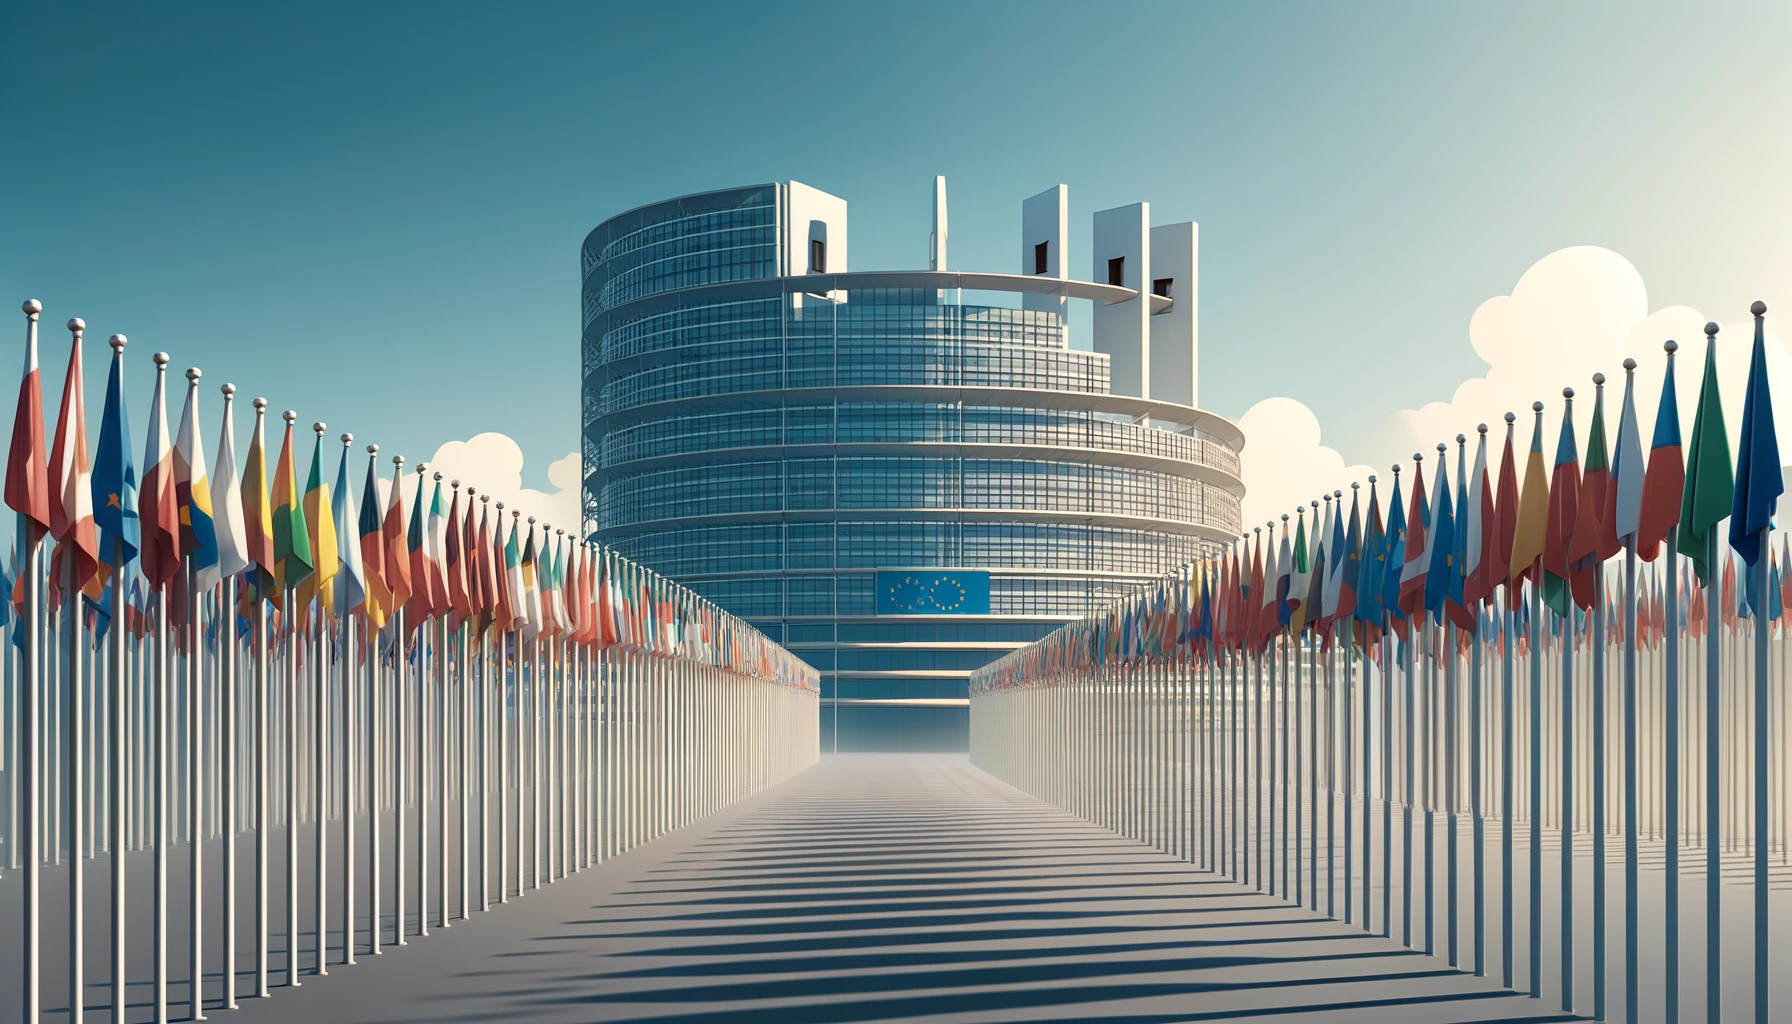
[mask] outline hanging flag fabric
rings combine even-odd
[[[92,480],[92,499],[95,523],[99,531],[99,560],[115,574],[137,557],[140,537],[137,478],[130,450],[130,429],[122,382],[123,341],[115,341]]]
[[[1572,419],[1573,399],[1565,393],[1562,422],[1549,491],[1550,500],[1543,556],[1544,573],[1542,599],[1560,616],[1568,616],[1569,594],[1569,543],[1577,516],[1580,479],[1579,452]]]
[[[417,485],[405,539],[404,550],[410,566],[410,600],[407,605],[407,625],[414,627],[420,625],[435,614],[440,601],[435,589],[437,579],[430,563],[431,547],[427,522],[432,513],[426,492],[425,472],[417,472]]]
[[[1604,423],[1603,382],[1596,383],[1595,402],[1573,526],[1568,542],[1567,557],[1572,600],[1583,610],[1591,609],[1597,599],[1595,569],[1605,559],[1616,553],[1604,551],[1609,471]]]
[[[1773,416],[1773,408],[1767,374],[1764,334],[1764,304],[1757,301],[1754,305],[1755,329],[1749,373],[1747,378],[1730,517],[1729,544],[1751,568],[1766,555],[1776,501],[1784,489],[1782,470]],[[1761,594],[1755,572],[1747,574],[1747,597],[1750,607],[1760,611],[1765,605],[1765,595]]]
[[[1464,578],[1463,601],[1466,607],[1480,604],[1488,595],[1491,589],[1485,584],[1482,566],[1487,554],[1487,541],[1493,521],[1493,498],[1487,462],[1487,435],[1486,424],[1479,426],[1476,456],[1467,483],[1466,499],[1458,506],[1460,549],[1463,555],[1461,571]]]
[[[374,629],[382,629],[387,618],[397,606],[386,581],[388,560],[382,533],[377,472],[377,448],[370,448],[368,465],[364,480],[357,521],[358,548],[365,592],[364,613]]]
[[[167,590],[181,567],[181,536],[178,500],[173,471],[173,457],[165,411],[166,355],[156,353],[157,370],[146,440],[143,481],[139,508],[142,532],[141,565],[151,593]]]
[[[250,558],[248,535],[242,503],[239,499],[240,485],[234,442],[233,401],[234,385],[224,386],[224,404],[217,457],[212,475],[218,499],[214,504],[214,524],[218,557],[217,569],[220,579],[233,578],[254,564]]]
[[[1345,537],[1343,551],[1345,556],[1340,560],[1336,605],[1332,612],[1334,621],[1350,619],[1355,616],[1357,604],[1357,585],[1361,575],[1363,542],[1362,525],[1358,488],[1353,483],[1350,520]]]
[[[365,603],[368,591],[360,540],[360,515],[349,473],[349,444],[345,439],[341,452],[335,488],[330,494],[333,541],[338,550],[335,592],[333,596],[334,607],[344,616]]]
[[[1705,368],[1695,415],[1680,511],[1677,551],[1689,559],[1702,585],[1708,582],[1717,567],[1708,564],[1707,546],[1717,525],[1731,513],[1734,491],[1730,453],[1716,369],[1715,342],[1716,324],[1707,325],[1708,336]]]
[[[310,535],[298,488],[292,422],[294,417],[288,412],[282,447],[276,466],[272,499],[273,542],[275,562],[275,579],[280,591],[276,605],[288,614],[288,623],[295,610],[284,607],[284,592],[296,589],[312,575],[314,569]]]
[[[449,609],[451,616],[449,623],[451,629],[455,629],[472,615],[467,581],[468,575],[465,555],[463,526],[460,521],[460,494],[457,480],[453,485],[443,532],[443,571],[446,584]]]
[[[218,583],[222,578],[212,495],[205,467],[198,415],[198,390],[199,370],[188,370],[189,383],[173,455],[174,478],[182,552],[195,572],[195,587],[198,592],[205,592]]]
[[[511,629],[522,630],[529,628],[531,623],[529,604],[523,569],[523,548],[519,536],[520,526],[519,517],[513,514],[511,528],[505,550],[505,578],[508,595]]]
[[[1515,415],[1508,412],[1506,420],[1506,436],[1502,451],[1498,480],[1497,497],[1490,493],[1488,500],[1492,503],[1488,527],[1483,530],[1483,548],[1482,583],[1484,595],[1491,601],[1496,587],[1507,582],[1510,576],[1510,560],[1516,531],[1519,490],[1515,456]]]
[[[1361,553],[1354,586],[1355,598],[1353,617],[1367,628],[1360,639],[1365,645],[1374,642],[1376,633],[1382,628],[1385,615],[1382,602],[1387,566],[1387,543],[1375,479],[1369,480],[1370,498],[1364,526]]]
[[[382,537],[381,544],[385,559],[382,577],[390,596],[390,604],[386,613],[389,620],[400,611],[409,607],[412,595],[411,564],[407,541],[406,517],[403,498],[402,458],[394,461],[393,476],[389,484],[388,505],[381,526]]]
[[[21,380],[9,453],[5,485],[5,502],[29,524],[25,534],[28,544],[34,544],[51,529],[49,480],[44,431],[44,419],[37,342],[37,313],[31,312]]]
[[[1289,582],[1285,602],[1288,612],[1285,622],[1298,634],[1304,626],[1306,615],[1305,603],[1310,586],[1311,571],[1304,508],[1297,509],[1297,525],[1291,553]]]
[[[273,517],[266,466],[265,439],[265,400],[255,399],[256,417],[241,487],[241,502],[245,516],[247,548],[255,570],[252,579],[255,595],[278,603],[275,547],[273,537]]]
[[[1401,579],[1406,559],[1407,518],[1401,490],[1401,479],[1396,471],[1388,508],[1386,556],[1380,579],[1380,596],[1378,602],[1388,615],[1391,627],[1404,631],[1407,614],[1400,605]]]
[[[431,612],[434,616],[447,616],[452,607],[446,573],[447,506],[442,495],[442,474],[436,473],[433,480],[433,486],[425,523],[426,562],[430,574]]]
[[[1445,603],[1450,594],[1455,571],[1455,554],[1456,544],[1453,499],[1448,479],[1447,452],[1440,447],[1433,484],[1432,512],[1428,525],[1424,557],[1426,568],[1423,576],[1424,608],[1438,621],[1442,621]]]
[[[1643,506],[1645,466],[1634,402],[1635,360],[1626,360],[1626,381],[1618,431],[1613,453],[1611,478],[1608,488],[1608,506],[1606,518],[1606,545],[1615,549],[1619,543],[1635,543],[1639,532]]]
[[[1675,374],[1677,343],[1670,341],[1666,343],[1666,367],[1643,485],[1636,544],[1640,558],[1651,561],[1656,558],[1664,541],[1673,543],[1683,497],[1686,471],[1678,413]]]
[[[92,503],[92,476],[85,423],[84,392],[80,333],[74,334],[54,439],[49,455],[48,476],[51,491],[48,511],[51,535],[58,543],[60,556],[71,559],[75,589],[86,589],[90,596],[97,596],[103,583],[98,578],[98,536]]]
[[[1509,566],[1510,582],[1517,583],[1529,576],[1534,586],[1543,582],[1535,577],[1535,563],[1543,555],[1547,540],[1550,506],[1549,484],[1542,448],[1543,407],[1540,401],[1533,406],[1535,418],[1532,441],[1527,456],[1522,490],[1519,495]]]
[[[1424,599],[1429,562],[1429,546],[1427,534],[1430,524],[1430,510],[1426,502],[1421,459],[1415,458],[1410,503],[1406,520],[1405,562],[1401,577],[1400,607],[1410,616],[1421,619],[1425,608]]]

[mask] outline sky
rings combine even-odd
[[[512,474],[540,499],[576,480],[580,240],[601,219],[646,201],[731,185],[795,178],[849,199],[854,269],[924,266],[933,174],[948,177],[953,267],[1014,271],[1020,199],[1059,182],[1070,185],[1072,273],[1087,277],[1090,213],[1145,199],[1155,220],[1201,223],[1201,405],[1254,426],[1259,480],[1269,452],[1298,455],[1319,478],[1407,456],[1418,432],[1443,440],[1499,413],[1458,397],[1529,343],[1537,398],[1554,398],[1549,339],[1611,352],[1648,349],[1657,389],[1660,340],[1642,336],[1702,316],[1743,327],[1749,301],[1792,302],[1791,83],[1792,5],[1498,4],[532,4],[68,5],[22,2],[1,8],[0,145],[0,296],[43,300],[46,405],[54,410],[67,354],[66,318],[85,317],[89,408],[103,395],[106,335],[126,332],[134,422],[146,423],[152,350],[298,413],[417,460],[486,432],[502,437],[461,447],[469,473]],[[1570,324],[1470,328],[1490,300],[1510,295],[1535,268],[1533,316],[1580,309],[1610,335],[1593,344]],[[201,420],[214,429],[217,392],[207,390]],[[1480,397],[1519,400],[1509,379]]]

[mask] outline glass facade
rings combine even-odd
[[[1205,413],[1154,403],[1148,415],[1109,398],[1107,356],[1070,348],[1059,312],[962,303],[954,290],[850,286],[810,295],[797,279],[779,277],[784,238],[785,185],[762,185],[677,199],[624,213],[593,230],[583,246],[585,511],[596,538],[741,615],[815,665],[823,675],[824,735],[841,712],[843,748],[900,745],[878,721],[923,721],[936,746],[961,744],[969,672],[1181,563],[1240,529],[1237,429]],[[878,617],[873,582],[877,569],[928,567],[989,572],[990,615]]]

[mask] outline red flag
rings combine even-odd
[[[93,516],[90,465],[84,416],[81,334],[77,328],[74,333],[53,448],[50,453],[49,478],[55,489],[55,499],[49,503],[50,534],[59,542],[57,559],[72,557],[76,588],[90,587],[90,596],[98,597],[103,584],[97,579],[98,561],[97,534]],[[61,573],[52,576],[53,584],[60,585]]]
[[[381,526],[381,546],[384,558],[383,578],[391,596],[393,614],[408,604],[412,591],[409,555],[406,540],[406,526],[402,492],[402,458],[395,459],[387,510]]]
[[[41,304],[30,299],[23,308],[28,315],[27,345],[9,455],[5,487],[5,503],[28,520],[28,543],[33,544],[51,528],[49,491],[37,342],[37,325]]]
[[[444,539],[448,606],[451,612],[450,627],[455,629],[471,615],[472,609],[468,591],[468,579],[464,556],[464,535],[460,517],[460,494],[457,480],[451,483],[452,494]]]

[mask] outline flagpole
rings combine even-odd
[[[84,830],[83,787],[83,763],[86,753],[82,732],[82,628],[73,544],[63,557],[63,617],[66,624],[66,672],[69,709],[67,760],[70,785],[71,854],[68,901],[69,921],[69,1018],[72,1024],[83,1021],[85,997],[85,910],[84,875],[86,855]],[[80,320],[70,320],[70,328],[79,344]]]
[[[1722,912],[1721,813],[1722,809],[1721,772],[1722,735],[1721,724],[1721,669],[1718,624],[1723,616],[1717,568],[1718,543],[1716,529],[1712,527],[1706,531],[1706,565],[1708,569],[1705,585],[1707,608],[1705,641],[1706,751],[1705,849],[1706,857],[1706,973],[1707,1021],[1722,1020]],[[1714,334],[1715,323],[1707,326],[1708,335]]]
[[[1527,724],[1529,735],[1530,764],[1528,777],[1529,797],[1527,812],[1529,828],[1529,936],[1530,998],[1542,999],[1542,761],[1541,757],[1542,689],[1542,621],[1541,584],[1543,573],[1541,554],[1533,563],[1530,582],[1531,640],[1528,660],[1531,679],[1530,708]],[[1538,401],[1533,407],[1541,415],[1542,403]]]
[[[252,643],[255,662],[253,697],[255,704],[255,761],[254,768],[256,791],[256,878],[257,998],[270,997],[269,962],[271,921],[268,886],[268,870],[270,832],[268,751],[269,737],[270,670],[267,646],[268,622],[265,588],[268,584],[264,580],[253,596],[254,617]],[[261,437],[267,401],[257,396],[252,403],[256,413],[256,438]],[[115,626],[122,626],[124,619],[114,619]]]
[[[40,551],[36,526],[23,513],[17,518],[25,588],[24,614],[16,628],[24,631],[23,680],[15,680],[15,688],[21,694],[22,728],[20,787],[27,797],[23,822],[23,870],[24,876],[22,1017],[26,1024],[36,1024],[41,1014],[41,887],[43,835],[42,771],[43,745],[43,654],[40,644],[44,619]],[[37,329],[42,304],[33,298],[22,305],[27,318],[27,348],[31,369],[36,367]]]
[[[1626,1021],[1633,1024],[1639,1019],[1639,933],[1641,925],[1639,914],[1637,765],[1637,682],[1636,533],[1625,537],[1625,586],[1623,670],[1624,710],[1623,726],[1625,902],[1626,939],[1625,946],[1625,991]],[[1627,373],[1634,372],[1635,361],[1627,358],[1625,365]]]

